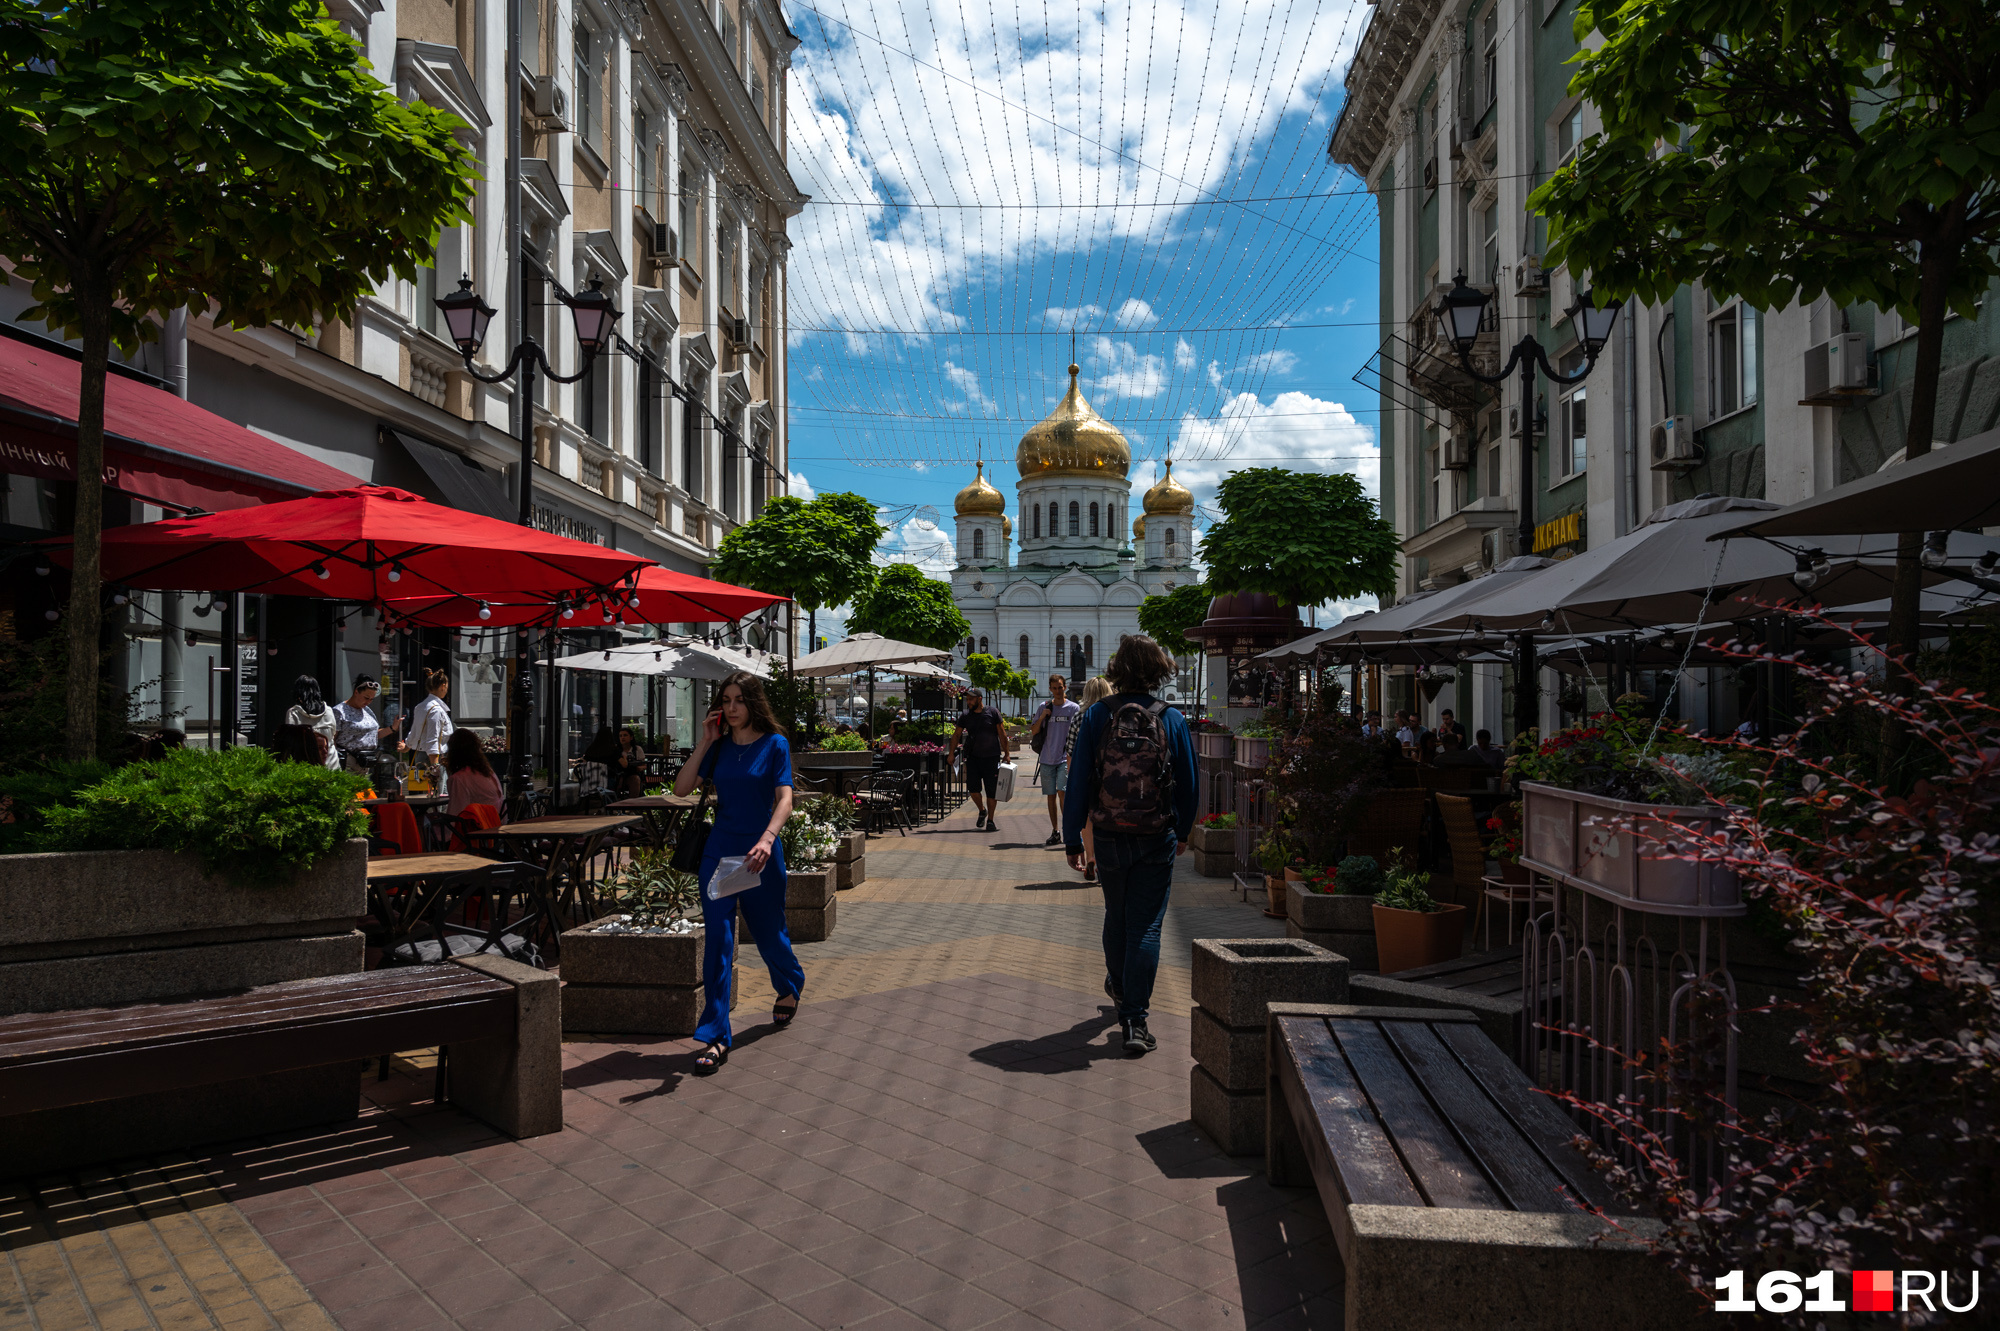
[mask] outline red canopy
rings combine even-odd
[[[650,562],[641,557],[438,505],[397,488],[362,486],[222,513],[114,528],[103,535],[103,577],[136,588],[294,595],[375,603],[392,597],[507,596],[526,586],[579,596],[621,587]],[[69,537],[49,542],[53,558],[69,563]]]
[[[631,601],[618,591],[608,598],[510,593],[496,597],[398,598],[387,601],[385,607],[410,624],[435,626],[502,627],[556,622],[565,627],[598,627],[605,623],[656,624],[732,621],[788,600],[784,597],[673,571],[654,565],[640,570]],[[480,609],[490,612],[482,619]]]
[[[357,484],[357,478],[157,388],[115,374],[107,378],[105,412],[105,484],[112,490],[173,508],[221,511]],[[79,362],[52,350],[0,336],[0,471],[59,480],[75,480],[76,421],[82,368]]]

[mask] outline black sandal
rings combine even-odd
[[[792,995],[774,1001],[773,1021],[776,1026],[781,1029],[789,1025],[797,1015],[800,1003],[800,996]],[[777,1006],[789,1000],[791,1005],[789,1008]]]
[[[710,1075],[726,1063],[730,1051],[728,1046],[720,1042],[712,1042],[694,1059],[698,1075]]]

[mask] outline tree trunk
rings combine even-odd
[[[82,360],[77,428],[73,569],[67,617],[69,652],[66,686],[66,753],[72,761],[82,761],[96,756],[101,646],[101,543],[103,519],[104,412],[109,347],[109,317],[103,303],[86,298],[80,302],[82,321]]]

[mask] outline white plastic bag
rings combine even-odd
[[[745,868],[745,856],[720,858],[705,887],[705,893],[709,900],[714,901],[746,891],[758,885],[761,880],[761,873]]]
[[[1011,761],[999,764],[997,776],[996,791],[993,799],[997,802],[1008,802],[1013,798],[1017,773],[1017,765]]]

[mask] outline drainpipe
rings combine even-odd
[[[1628,515],[1621,534],[1631,531],[1638,525],[1640,497],[1639,475],[1640,449],[1638,443],[1638,431],[1640,427],[1639,394],[1636,354],[1636,326],[1637,308],[1624,322],[1624,363],[1627,392],[1627,421],[1626,462],[1628,493]]]
[[[160,691],[161,729],[176,725],[175,714],[185,710],[184,621],[184,593],[176,591],[161,592],[160,627]],[[185,400],[188,395],[187,336],[187,308],[183,307],[169,313],[163,322],[162,339],[164,374],[176,395]],[[185,716],[179,718],[179,727],[185,731]]]

